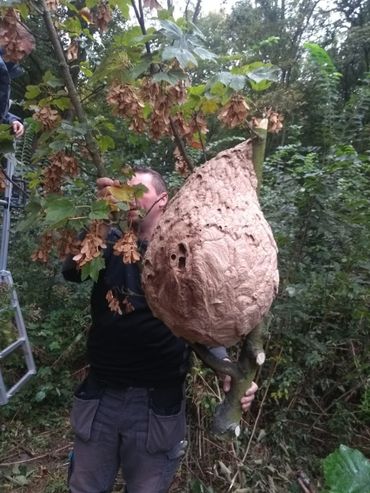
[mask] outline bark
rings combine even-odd
[[[54,49],[55,53],[61,72],[64,81],[72,104],[79,122],[85,124],[87,128],[85,136],[86,144],[92,157],[93,162],[97,170],[98,176],[103,176],[106,174],[96,142],[88,125],[87,118],[79,97],[68,66],[59,38],[51,17],[50,13],[47,8],[45,0],[40,0],[43,8],[42,14],[49,37]]]

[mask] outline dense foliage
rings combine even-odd
[[[162,29],[151,23],[146,35],[126,21],[129,3],[121,1],[113,12],[110,29],[100,34],[83,9],[88,6],[93,12],[97,5],[68,3],[68,9],[61,12],[64,49],[72,51],[72,40],[79,41],[78,58],[70,61],[70,71],[87,119],[78,119],[61,74],[48,71],[53,55],[41,17],[22,6],[21,13],[38,40],[38,48],[26,65],[27,73],[15,89],[25,117],[35,110],[39,117],[30,119],[26,136],[17,149],[23,173],[33,191],[30,216],[25,221],[17,210],[18,231],[12,230],[11,263],[39,370],[36,378],[2,410],[1,462],[9,464],[3,473],[9,491],[65,491],[63,466],[69,447],[56,454],[48,476],[35,460],[22,469],[15,462],[52,451],[69,445],[66,421],[72,386],[84,374],[84,337],[89,325],[88,308],[89,282],[78,289],[61,281],[59,262],[53,254],[42,268],[29,260],[38,245],[38,234],[60,226],[78,228],[109,213],[106,207],[93,200],[95,174],[103,162],[107,172],[123,177],[121,164],[145,162],[164,173],[174,191],[182,184],[185,160],[195,165],[246,137],[246,125],[224,129],[218,116],[224,114],[230,125],[230,100],[242,96],[247,105],[257,108],[248,118],[258,117],[271,106],[285,117],[283,131],[269,137],[260,199],[279,246],[281,285],[266,336],[267,361],[259,375],[260,394],[240,438],[232,446],[213,441],[206,430],[219,395],[218,382],[197,360],[189,380],[189,450],[173,491],[211,492],[297,492],[316,484],[320,490],[336,466],[328,461],[322,470],[321,459],[343,443],[370,455],[370,413],[369,354],[370,298],[369,294],[370,194],[370,83],[368,51],[370,23],[369,1],[337,1],[330,10],[311,0],[276,2],[256,2],[238,1],[229,15],[216,14],[200,17],[196,8],[186,8],[187,22],[182,18],[175,22],[170,11],[158,11]],[[155,140],[149,123],[159,106],[146,100],[141,119],[125,107],[123,119],[113,117],[103,98],[118,74],[133,90],[125,93],[132,108],[144,79],[151,74],[152,63],[166,67],[158,72],[167,91],[187,75],[187,103],[176,103],[166,116],[171,117],[183,111],[180,136],[185,146],[185,154],[173,154],[180,140],[167,131]],[[73,180],[74,163],[54,160],[54,169],[61,170],[63,195],[46,196],[43,179],[51,157],[60,152],[78,157],[80,174]],[[89,147],[89,130],[103,159],[95,162]],[[189,132],[192,117],[202,109],[203,116]],[[10,372],[18,373],[20,360],[10,363]],[[239,98],[234,116],[246,108]],[[138,134],[131,125],[144,125]]]

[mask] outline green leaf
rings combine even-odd
[[[97,141],[99,148],[101,152],[105,152],[110,149],[114,149],[115,147],[115,142],[111,136],[105,135],[101,135],[97,137]]]
[[[131,200],[134,196],[134,188],[131,186],[126,184],[122,184],[119,186],[111,186],[107,187],[107,192],[109,192],[114,198],[115,199],[120,202],[127,202]]]
[[[33,99],[37,97],[41,92],[39,85],[28,85],[26,88],[25,98],[28,99]]]
[[[325,459],[323,464],[324,468],[324,474],[329,493],[370,493],[370,461],[359,451],[340,444],[340,448]]]
[[[61,97],[52,100],[52,104],[62,111],[66,109],[70,108],[71,104],[70,99],[67,97]]]
[[[173,75],[169,72],[157,72],[157,73],[153,75],[152,80],[156,82],[160,82],[164,81],[169,83],[173,85],[176,84],[179,79],[177,76]]]
[[[95,258],[86,264],[82,266],[81,271],[81,278],[84,282],[89,276],[95,283],[98,279],[100,270],[101,270],[105,267],[105,263],[104,258],[100,256]]]
[[[184,33],[183,33],[182,29],[173,22],[169,20],[160,20],[160,25],[164,35],[168,38],[174,40],[179,40],[183,37]]]
[[[80,69],[83,74],[87,77],[92,77],[93,73],[93,72],[90,67],[88,62],[81,62],[80,65]]]
[[[324,68],[329,69],[329,71],[336,72],[336,68],[332,60],[327,52],[322,47],[315,43],[310,43],[308,42],[304,44],[304,48],[308,50],[311,56],[315,61],[319,65]]]
[[[110,209],[108,202],[105,200],[99,200],[95,202],[94,202],[91,207],[91,211],[89,214],[89,219],[94,220],[106,219],[109,217]]]
[[[129,77],[132,79],[136,79],[141,75],[147,71],[151,64],[151,60],[144,60],[144,61],[137,63],[129,72]]]
[[[194,52],[200,59],[205,60],[210,60],[215,61],[217,58],[217,56],[213,53],[206,49],[202,47],[195,47],[193,50]]]
[[[52,195],[46,199],[45,208],[46,213],[45,222],[50,225],[55,225],[69,218],[74,216],[76,212],[74,204],[68,199],[69,198]]]
[[[11,129],[10,125],[6,124],[0,124],[0,154],[4,154],[8,152],[14,152],[14,141],[13,136],[11,133]]]
[[[201,84],[199,85],[193,86],[188,89],[188,94],[192,96],[201,96],[204,94],[206,87],[206,85],[205,84]]]
[[[27,214],[25,218],[18,222],[16,227],[16,231],[22,232],[28,229],[35,224],[39,216],[42,211],[41,203],[38,197],[33,197],[27,205]]]
[[[109,3],[113,6],[115,6],[116,5],[120,11],[122,15],[125,19],[129,19],[130,15],[129,10],[131,3],[129,0],[111,0],[113,1]]]
[[[49,70],[44,74],[43,78],[43,82],[47,84],[48,86],[53,88],[64,87],[65,84],[63,80],[57,77]]]
[[[62,24],[63,29],[72,35],[76,35],[77,36],[81,34],[82,30],[82,28],[80,20],[75,16],[71,16],[66,19]]]
[[[198,66],[197,62],[193,54],[188,50],[183,48],[171,47],[166,47],[162,53],[162,60],[169,60],[175,58],[177,59],[179,63],[181,68],[185,68],[189,66]]]
[[[37,392],[35,396],[35,400],[38,402],[39,402],[43,401],[46,397],[46,392],[43,390],[41,390]]]
[[[276,67],[272,66],[268,66],[264,65],[251,71],[246,74],[247,78],[256,83],[263,81],[267,81],[276,82],[279,80],[280,73],[280,69]]]

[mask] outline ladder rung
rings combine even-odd
[[[9,398],[13,396],[24,383],[29,380],[32,376],[36,374],[36,371],[34,370],[30,370],[12,387],[11,388],[7,393],[7,397]]]
[[[12,343],[6,348],[2,351],[0,353],[0,360],[7,356],[8,355],[16,349],[21,346],[25,343],[25,339],[26,338],[22,337]]]

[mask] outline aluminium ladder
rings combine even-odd
[[[13,177],[16,164],[16,159],[14,154],[6,154],[6,173],[5,177],[6,183],[4,198],[0,200],[0,204],[3,208],[3,221],[0,252],[0,287],[4,286],[9,291],[10,297],[10,306],[6,307],[0,307],[0,313],[11,310],[12,314],[12,323],[18,337],[5,348],[0,348],[0,405],[5,405],[9,400],[32,376],[36,374],[36,369],[32,353],[18,299],[11,273],[7,269],[7,265],[10,225],[10,210],[12,205]],[[8,389],[4,381],[4,377],[2,371],[2,363],[5,358],[18,349],[21,348],[27,369],[26,373],[14,384]],[[4,328],[0,326],[0,333]]]

